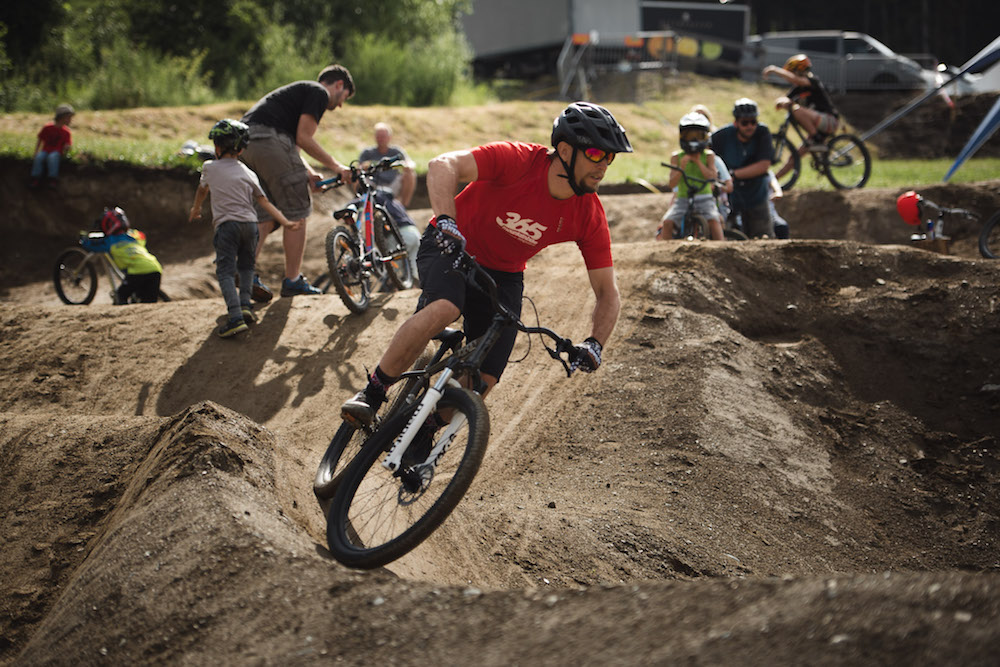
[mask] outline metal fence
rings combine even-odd
[[[567,39],[557,60],[557,69],[563,98],[569,98],[574,91],[582,98],[589,98],[590,87],[595,77],[615,73],[629,73],[662,70],[669,72],[684,70],[713,75],[739,76],[743,44],[722,41],[717,38],[669,31],[647,31],[630,34],[608,34],[595,32],[573,34]]]

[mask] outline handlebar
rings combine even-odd
[[[678,166],[661,161],[661,165],[673,170],[678,171],[690,188],[692,181],[700,186],[698,187],[708,184],[715,186],[722,186],[723,182],[717,179],[713,180],[691,176]]]
[[[524,324],[516,314],[498,300],[497,286],[492,276],[480,266],[475,257],[462,250],[460,255],[456,258],[454,269],[463,275],[467,281],[473,284],[489,298],[492,308],[498,313],[514,328],[529,335],[538,334],[550,338],[555,344],[555,350],[543,344],[550,357],[559,361],[563,365],[568,377],[572,375],[572,370],[569,363],[561,356],[564,352],[569,358],[569,362],[575,361],[578,353],[572,341],[545,327],[530,327]]]
[[[975,220],[976,218],[975,214],[966,209],[960,208],[951,208],[939,206],[934,202],[924,197],[921,202],[921,207],[925,209],[930,217],[935,217],[940,218],[944,215],[959,215]]]
[[[379,173],[402,165],[404,160],[398,155],[385,157],[362,168],[357,160],[353,161],[349,166],[352,174],[351,181],[356,182],[360,181],[366,184]],[[320,188],[325,190],[339,187],[345,184],[341,176],[338,175],[330,178],[320,180],[315,183],[315,187]]]

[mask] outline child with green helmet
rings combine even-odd
[[[254,207],[255,202],[268,211],[279,224],[295,230],[299,223],[292,223],[268,200],[255,173],[237,158],[249,143],[249,130],[246,124],[233,119],[222,119],[215,124],[208,135],[213,142],[217,159],[207,161],[203,164],[200,182],[189,217],[189,221],[200,219],[202,206],[207,195],[211,192],[212,219],[215,230],[213,242],[216,252],[216,274],[227,310],[227,320],[216,332],[221,337],[227,338],[248,331],[248,326],[256,321],[251,303],[255,254],[258,240],[257,216]],[[234,278],[239,275],[239,289]]]

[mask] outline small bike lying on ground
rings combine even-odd
[[[329,284],[323,285],[324,279],[316,281],[327,290],[331,284],[349,310],[357,314],[364,313],[370,305],[372,293],[386,280],[397,289],[409,289],[414,283],[404,241],[397,223],[385,206],[377,201],[376,174],[403,165],[399,156],[385,157],[362,170],[356,161],[351,164],[352,181],[357,183],[360,201],[335,212],[333,217],[344,222],[346,226],[336,226],[328,232],[325,242]],[[345,184],[339,176],[317,182],[317,187],[336,188]]]
[[[110,296],[113,304],[119,305],[118,288],[125,279],[125,275],[107,253],[92,252],[80,246],[67,248],[59,255],[53,268],[53,280],[57,294],[63,303],[70,305],[86,305],[92,302],[97,292],[98,276],[98,267],[103,266],[111,286]],[[85,235],[92,239],[99,239],[104,236],[102,232],[91,232]],[[158,301],[171,301],[161,289],[158,294]],[[138,297],[132,294],[127,303],[138,303]]]
[[[940,239],[946,241],[950,239],[944,233],[944,223],[947,216],[961,217],[974,223],[979,222],[979,216],[967,209],[942,207],[910,190],[897,198],[897,210],[904,221],[918,229],[910,237],[911,242],[932,241]],[[1000,210],[984,224],[979,237],[979,251],[984,258],[997,258],[1000,253]]]
[[[491,427],[488,412],[479,393],[462,385],[483,386],[478,367],[506,327],[552,339],[555,349],[543,344],[551,357],[560,361],[570,376],[577,353],[571,341],[546,328],[525,326],[515,314],[498,302],[495,281],[464,251],[459,259],[456,280],[466,280],[489,296],[495,315],[489,328],[481,337],[463,345],[463,332],[448,328],[434,338],[440,343],[434,355],[426,353],[391,389],[383,411],[370,428],[356,430],[344,421],[321,460],[314,483],[314,491],[327,516],[327,543],[332,554],[339,562],[352,567],[370,569],[389,563],[414,549],[446,519],[470,486],[484,457]],[[434,412],[447,422],[432,436],[415,437]]]
[[[688,175],[680,167],[661,161],[661,165],[678,172],[686,184],[688,191],[688,207],[679,230],[674,229],[673,238],[694,240],[701,239],[711,239],[708,222],[704,217],[696,211],[694,203],[695,192],[706,184],[712,183],[714,193],[718,185],[717,181],[711,181]],[[732,241],[748,241],[747,235],[740,230],[734,227],[727,217],[720,212],[722,223],[724,239]],[[716,204],[718,204],[718,196],[716,195]]]
[[[871,159],[869,151],[861,139],[851,134],[843,133],[826,137],[822,143],[809,148],[812,167],[818,172],[827,178],[834,187],[840,189],[855,189],[863,187],[867,182],[871,173]],[[780,185],[783,191],[791,189],[801,175],[802,159],[797,148],[789,138],[791,127],[798,136],[800,145],[805,143],[806,135],[791,113],[788,113],[783,123],[772,136],[773,144],[773,156],[772,161]]]

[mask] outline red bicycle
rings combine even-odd
[[[332,286],[350,311],[357,314],[364,313],[370,305],[372,293],[386,281],[397,289],[409,289],[414,283],[405,245],[397,223],[387,208],[377,201],[376,175],[385,170],[401,166],[402,162],[398,156],[384,158],[362,169],[356,161],[351,163],[352,182],[357,183],[359,200],[335,212],[333,217],[345,224],[331,229],[326,238],[325,247],[329,273],[326,280],[317,281],[324,292]],[[318,187],[335,188],[346,184],[339,176],[317,182]]]

